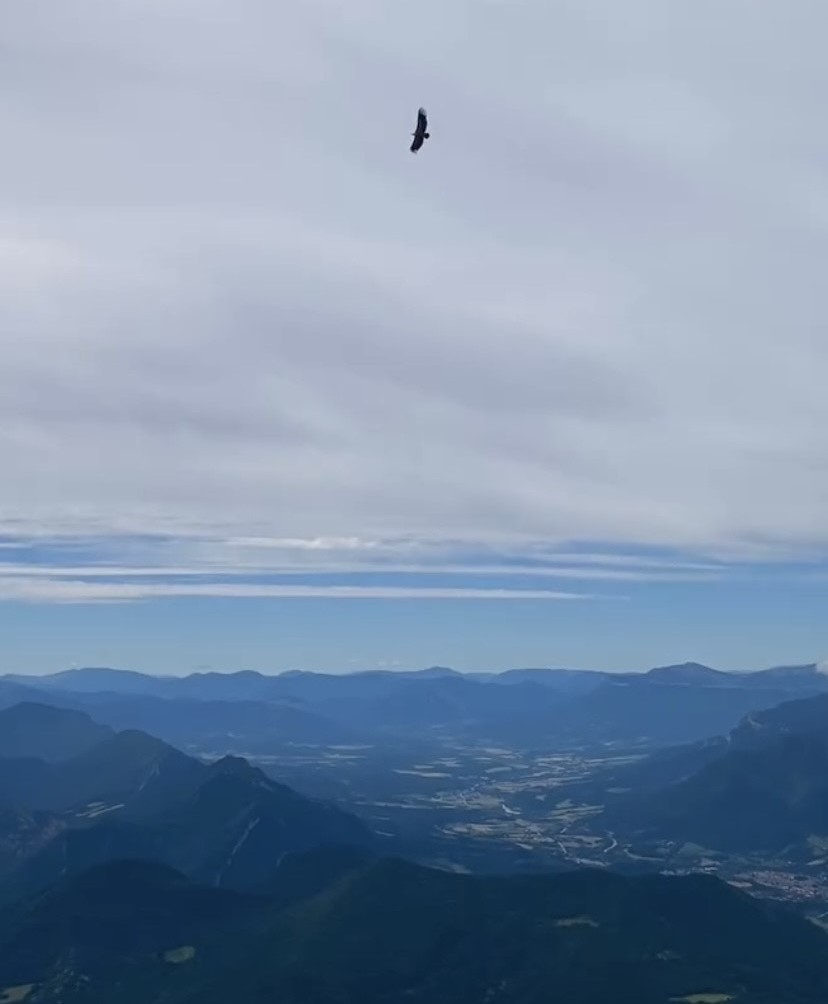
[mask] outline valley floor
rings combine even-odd
[[[666,842],[635,843],[601,827],[602,799],[615,791],[601,787],[601,775],[642,758],[641,750],[609,748],[574,750],[539,755],[498,746],[470,745],[445,737],[431,742],[386,746],[284,746],[270,755],[250,755],[269,775],[309,795],[333,800],[359,815],[388,842],[389,850],[415,854],[421,860],[458,870],[510,872],[545,870],[583,866],[637,873],[658,870],[669,874],[712,873],[755,895],[803,907],[815,918],[828,913],[828,861],[817,849],[811,861],[719,854],[695,845]],[[216,756],[215,751],[199,750],[200,755]]]

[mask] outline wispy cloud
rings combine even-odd
[[[570,551],[556,554],[543,544],[491,545],[474,551],[467,542],[382,539],[307,539],[249,538],[224,540],[168,538],[139,540],[130,536],[108,539],[28,539],[0,563],[0,599],[33,599],[43,602],[105,602],[181,596],[418,598],[443,599],[583,599],[592,597],[562,588],[563,583],[577,581],[615,587],[621,584],[705,582],[736,574],[722,563],[689,561],[677,556]]]
[[[366,564],[356,564],[345,567],[335,566],[310,571],[306,568],[277,566],[252,568],[242,571],[221,570],[215,567],[202,568],[164,567],[149,568],[122,566],[68,566],[0,565],[0,574],[7,576],[31,576],[95,578],[198,577],[222,575],[251,576],[271,575],[294,576],[343,574],[356,575],[381,572],[387,575],[497,576],[559,578],[617,581],[698,581],[721,577],[721,573],[714,574],[676,571],[645,571],[547,566],[479,565],[455,565],[433,566],[391,564],[379,567]]]
[[[569,601],[590,599],[588,595],[546,590],[482,588],[410,587],[348,585],[312,585],[223,582],[173,584],[169,582],[128,583],[111,581],[92,581],[43,577],[5,577],[0,574],[0,600],[39,603],[73,603],[77,604],[127,602],[166,598],[235,598],[240,599],[275,598],[331,599],[430,600],[516,600]]]
[[[457,577],[576,579],[615,582],[683,582],[706,581],[724,576],[722,572],[659,570],[643,570],[588,567],[465,564],[431,565],[384,564],[380,566],[364,563],[309,568],[305,566],[251,566],[247,568],[224,568],[214,565],[200,567],[162,566],[153,567],[96,565],[68,566],[0,563],[0,577],[9,578],[146,579],[223,577],[250,578],[266,576],[296,577],[300,576],[345,575],[356,577],[380,573],[386,576],[426,576]]]

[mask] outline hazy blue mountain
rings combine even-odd
[[[91,667],[66,670],[52,674],[29,676],[19,674],[6,676],[4,680],[27,686],[52,690],[78,692],[91,692],[106,691],[118,693],[153,693],[162,690],[167,680],[176,681],[175,677],[157,677],[129,670],[106,668]]]
[[[80,810],[93,803],[124,806],[130,813],[151,812],[170,799],[174,799],[197,783],[205,770],[203,765],[159,740],[140,732],[127,731],[115,734],[111,732],[105,740],[76,756],[56,763],[50,763],[38,758],[0,759],[0,804],[22,805],[26,808],[55,811]],[[71,710],[59,714],[72,715]]]
[[[25,702],[0,711],[0,758],[17,758],[36,757],[49,761],[63,760],[82,753],[112,736],[111,729],[94,721],[84,712],[60,710],[42,703]]]
[[[21,887],[40,886],[62,874],[118,857],[145,857],[175,866],[193,877],[217,885],[252,887],[268,878],[284,854],[323,844],[371,846],[372,833],[356,818],[324,802],[308,799],[271,779],[239,757],[225,757],[209,766],[140,731],[113,733],[107,731],[103,741],[75,756],[55,763],[36,758],[0,758],[0,807],[8,807],[0,816],[0,875],[8,875],[21,865],[15,880]],[[50,717],[59,733],[64,722],[77,723],[77,713],[50,708]]]
[[[34,809],[44,809],[54,804],[61,797],[58,780],[60,773],[55,765],[34,757],[23,758],[0,758],[0,805],[13,807],[24,806]]]
[[[742,1004],[823,1004],[828,995],[828,941],[817,926],[769,908],[709,877],[631,879],[593,871],[527,878],[495,879],[437,872],[393,860],[329,867],[332,882],[320,891],[317,880],[302,894],[303,876],[316,880],[319,870],[310,862],[294,875],[288,907],[278,895],[255,897],[194,885],[177,873],[150,863],[119,861],[64,880],[49,890],[7,909],[0,919],[0,987],[33,985],[35,1004],[89,1004],[111,1000],[124,1004],[224,1004],[228,1002],[297,1004],[467,1004],[484,1001],[512,1004],[634,1002],[641,1004],[735,1000]]]
[[[735,750],[744,751],[772,745],[786,736],[825,732],[828,728],[828,694],[779,703],[765,709],[752,711],[745,715],[728,734],[690,743],[662,748],[654,751],[636,763],[622,766],[607,772],[591,786],[618,787],[634,790],[639,793],[666,787],[688,779],[701,769],[719,760],[727,753]]]
[[[828,674],[821,671],[817,664],[807,664],[773,667],[750,674],[756,680],[765,682],[773,685],[782,681],[789,690],[795,685],[800,686],[803,690],[828,691]]]
[[[28,855],[25,866],[6,883],[12,892],[41,888],[64,875],[116,859],[137,858],[161,862],[211,886],[250,890],[268,887],[285,855],[325,845],[371,848],[375,841],[370,831],[354,817],[326,803],[311,800],[270,779],[241,759],[227,758],[203,769],[200,779],[187,793],[179,792],[154,813],[118,812],[107,815],[98,824],[66,827],[36,855]]]
[[[411,673],[375,671],[343,675],[303,672],[267,676],[251,672],[157,678],[105,669],[75,670],[37,680],[40,701],[91,711],[96,720],[120,729],[137,727],[179,745],[213,751],[270,752],[284,742],[330,745],[447,735],[470,741],[493,741],[536,749],[598,744],[665,746],[692,742],[727,733],[746,715],[794,698],[826,692],[828,677],[813,666],[786,667],[750,673],[724,673],[696,663],[687,663],[638,674],[606,674],[557,669],[519,669],[497,674],[460,674],[442,666]],[[21,686],[6,678],[5,687]]]
[[[820,672],[815,664],[778,667],[750,672],[727,673],[693,662],[652,669],[645,674],[625,674],[626,679],[675,685],[719,686],[729,688],[738,687],[754,690],[766,689],[787,694],[813,694],[828,691],[828,675]]]
[[[738,684],[734,674],[720,671],[699,663],[690,662],[686,663],[653,668],[643,675],[647,682],[653,682],[672,685],[693,686],[733,686]]]
[[[42,695],[37,687],[22,683],[12,677],[0,678],[0,709],[9,707],[26,702],[37,702],[42,699]],[[30,678],[22,678],[26,681]]]
[[[819,695],[748,714],[726,738],[660,752],[635,765],[616,772],[609,783],[625,785],[631,792],[608,807],[605,817],[609,825],[647,837],[697,843],[713,849],[731,852],[778,852],[787,849],[796,853],[821,855],[820,842],[828,837],[828,695]]]
[[[419,738],[424,730],[448,730],[475,738],[519,739],[524,731],[521,721],[537,721],[541,738],[549,733],[545,713],[565,699],[555,689],[522,682],[507,688],[496,688],[449,671],[404,674],[374,672],[340,676],[309,673],[293,673],[266,679],[271,692],[267,701],[212,701],[202,697],[190,699],[136,695],[58,693],[58,701],[87,709],[99,720],[118,728],[140,728],[180,745],[196,745],[202,749],[240,749],[247,753],[267,752],[284,742],[330,745],[365,742],[380,737],[406,736]]]
[[[621,677],[609,679],[592,692],[567,703],[550,722],[550,729],[555,729],[561,738],[567,737],[576,742],[646,743],[655,746],[675,745],[692,742],[728,733],[743,717],[751,712],[774,706],[790,697],[789,691],[766,687],[682,685]]]
[[[228,673],[202,672],[181,676],[156,676],[133,671],[102,667],[98,668],[78,668],[51,674],[31,677],[19,675],[6,676],[4,681],[46,690],[82,694],[106,693],[114,695],[150,696],[212,700],[260,700],[278,696],[278,677],[247,671]]]
[[[502,738],[517,742],[520,738],[519,724],[526,725],[540,716],[543,732],[547,731],[548,714],[562,703],[563,697],[554,690],[531,683],[517,683],[509,687],[493,687],[457,676],[429,680],[426,684],[418,679],[406,678],[397,681],[380,696],[365,703],[358,713],[360,723],[366,727],[372,722],[384,729],[394,732],[411,730],[418,734],[424,727],[447,727],[479,738]]]
[[[437,666],[411,671],[374,670],[343,674],[295,670],[272,675],[251,671],[194,673],[184,676],[157,676],[110,668],[79,668],[41,676],[11,674],[0,678],[0,688],[13,684],[30,688],[92,693],[101,692],[179,697],[213,700],[270,700],[292,695],[317,697],[329,687],[337,689],[343,680],[351,681],[375,694],[389,681],[404,679],[430,680],[457,677],[480,682],[536,682],[566,690],[572,687],[577,690],[612,678],[669,684],[782,689],[788,691],[800,689],[809,692],[828,692],[828,674],[821,673],[815,664],[784,666],[745,672],[724,672],[695,662],[686,662],[635,673],[615,673],[547,667],[510,669],[493,673],[461,673],[448,667]]]
[[[733,731],[730,738],[733,744],[743,748],[766,744],[771,741],[793,733],[821,732],[828,729],[828,694],[781,703],[771,708],[758,711],[745,717]]]
[[[460,677],[465,675],[449,667],[435,666],[418,670],[409,671],[397,675],[403,675],[415,678],[424,679],[442,679],[448,677]]]
[[[76,693],[107,692],[113,694],[148,695],[206,700],[277,700],[289,697],[316,700],[331,692],[338,692],[344,679],[355,683],[360,692],[376,696],[388,686],[405,679],[426,681],[450,678],[499,683],[534,682],[554,687],[564,692],[589,688],[601,681],[606,674],[588,671],[544,668],[513,669],[492,673],[462,673],[448,667],[434,666],[418,670],[405,671],[371,670],[342,674],[294,670],[272,675],[249,671],[223,673],[202,672],[181,676],[154,676],[130,671],[106,668],[81,668],[36,677],[13,675],[0,678],[0,682],[14,683],[21,686]]]
[[[175,745],[213,751],[218,754],[232,750],[248,753],[267,752],[284,743],[306,743],[322,745],[335,745],[363,741],[365,735],[345,721],[335,721],[311,710],[264,701],[167,698],[149,695],[64,694],[60,700],[85,709],[98,720],[116,729],[135,729],[145,731]]]
[[[113,670],[76,670],[39,680],[41,700],[89,711],[97,720],[118,729],[141,729],[175,744],[220,752],[232,749],[247,753],[268,752],[282,743],[343,744],[371,741],[371,737],[420,737],[423,731],[448,730],[471,738],[519,741],[529,730],[541,744],[554,740],[554,731],[546,713],[566,698],[557,688],[518,680],[508,687],[497,687],[438,667],[418,673],[367,672],[341,676],[301,672],[269,677],[252,674],[198,674],[181,679],[144,677],[129,672],[121,682]],[[256,693],[255,702],[240,695]]]
[[[326,803],[313,801],[270,779],[242,759],[228,757],[210,766],[206,779],[189,800],[175,804],[154,824],[163,842],[163,850],[159,858],[186,872],[189,876],[213,885],[242,889],[256,889],[274,872],[285,855],[322,844],[368,846],[374,841],[366,827],[354,817]]]
[[[609,674],[596,671],[584,671],[559,668],[527,668],[507,670],[501,673],[491,674],[491,681],[499,684],[532,683],[550,687],[564,694],[573,695],[586,694],[595,689],[606,680]],[[485,679],[482,673],[479,679]]]
[[[828,734],[791,734],[754,750],[733,748],[686,779],[676,783],[639,802],[634,800],[625,807],[627,826],[635,832],[670,840],[695,843],[708,848],[729,852],[779,852],[798,844],[803,851],[810,838],[828,839]]]

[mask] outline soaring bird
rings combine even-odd
[[[424,140],[430,138],[430,134],[427,130],[428,124],[426,112],[424,108],[419,108],[416,131],[412,134],[414,138],[410,148],[411,152],[416,153],[422,147]]]

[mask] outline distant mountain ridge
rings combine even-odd
[[[97,720],[116,729],[132,728],[147,731],[179,746],[213,752],[270,753],[278,743],[355,744],[441,736],[514,745],[540,750],[591,744],[666,745],[690,742],[728,732],[743,716],[793,698],[828,692],[828,677],[813,665],[776,668],[747,673],[725,673],[693,662],[638,673],[614,674],[553,668],[512,669],[499,674],[464,674],[441,666],[413,672],[371,671],[340,675],[295,671],[269,677],[255,672],[194,674],[184,677],[153,677],[131,671],[80,668],[42,678],[0,677],[0,705],[33,700],[88,711]]]
[[[196,673],[180,676],[158,676],[126,670],[99,668],[66,670],[42,676],[11,674],[0,677],[0,685],[12,685],[25,688],[22,695],[39,688],[76,693],[103,693],[224,700],[284,700],[302,696],[328,684],[335,686],[335,681],[349,681],[357,687],[379,690],[384,680],[390,684],[404,680],[423,681],[438,681],[452,678],[478,682],[512,682],[523,674],[535,682],[545,682],[549,674],[563,673],[582,676],[598,685],[606,674],[600,672],[559,670],[507,670],[503,674],[465,673],[445,667],[436,666],[412,671],[369,670],[346,673],[325,673],[313,671],[291,670],[272,675],[251,671]]]
[[[85,693],[101,693],[243,701],[278,700],[301,695],[304,690],[325,681],[342,680],[377,683],[382,680],[429,680],[462,679],[480,683],[509,684],[531,682],[567,691],[573,687],[580,692],[608,681],[639,682],[649,684],[739,687],[800,687],[828,692],[828,674],[821,672],[817,663],[774,667],[748,671],[722,671],[694,661],[662,666],[639,672],[615,672],[542,667],[506,669],[498,672],[463,672],[439,665],[418,670],[364,670],[346,673],[325,673],[316,671],[290,670],[271,675],[249,670],[226,672],[198,672],[185,675],[155,675],[129,670],[102,667],[76,668],[38,676],[15,674],[0,675],[0,685]]]
[[[774,667],[748,671],[722,671],[695,661],[652,668],[642,673],[627,673],[607,674],[612,679],[651,684],[713,686],[746,688],[767,686],[772,689],[783,687],[814,689],[818,691],[828,691],[828,675],[821,671],[817,663]]]

